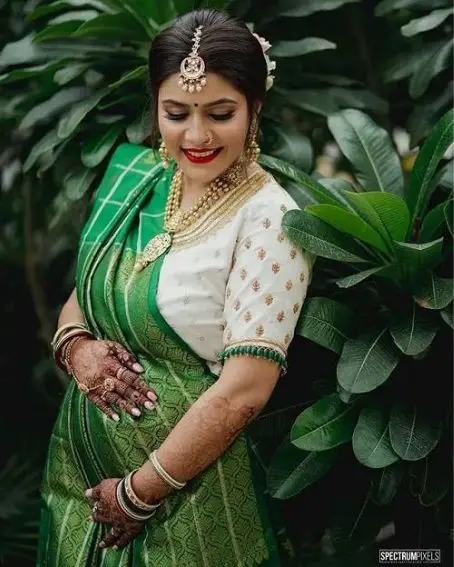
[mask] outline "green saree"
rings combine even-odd
[[[105,478],[125,476],[131,469],[141,466],[153,449],[158,447],[191,405],[215,380],[204,362],[175,334],[158,311],[155,297],[164,255],[140,273],[133,270],[137,252],[151,238],[162,231],[164,209],[173,172],[164,169],[152,150],[126,143],[116,151],[97,192],[93,209],[81,235],[76,279],[79,303],[89,326],[98,337],[118,341],[135,354],[145,370],[143,377],[157,391],[158,403],[155,411],[145,411],[138,420],[122,414],[119,424],[110,420],[81,394],[73,382],[68,387],[51,438],[47,464],[43,475],[42,502],[38,567],[240,567],[276,567],[281,565],[275,539],[268,518],[262,488],[258,487],[254,461],[246,433],[241,434],[220,459],[190,483],[185,490],[172,494],[136,539],[123,550],[101,549],[97,547],[106,528],[89,520],[91,510],[83,491]]]

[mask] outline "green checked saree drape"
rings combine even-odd
[[[72,382],[68,387],[51,438],[48,459],[43,478],[38,567],[226,567],[253,566],[274,567],[280,565],[273,535],[262,499],[263,492],[254,485],[252,469],[254,465],[246,435],[242,434],[217,462],[189,484],[185,490],[172,494],[136,540],[122,550],[102,550],[97,547],[104,528],[89,520],[91,508],[84,496],[84,490],[106,478],[123,476],[133,469],[141,466],[151,451],[159,446],[190,406],[216,380],[204,363],[171,329],[157,310],[156,294],[163,257],[138,274],[133,269],[137,250],[162,229],[164,208],[173,172],[163,169],[153,152],[143,147],[126,144],[117,149],[97,192],[93,209],[81,236],[77,273],[77,291],[80,304],[88,325],[99,337],[118,341],[135,354],[145,370],[144,378],[157,392],[159,399],[156,411],[145,411],[138,420],[123,414],[118,424],[109,419],[84,397]],[[140,222],[141,212],[148,212],[147,222]]]

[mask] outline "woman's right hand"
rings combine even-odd
[[[113,406],[127,412],[136,417],[142,414],[137,406],[143,406],[148,409],[153,409],[157,398],[156,393],[138,376],[144,370],[132,354],[117,342],[106,340],[97,340],[86,337],[80,338],[71,346],[70,357],[71,370],[82,391],[86,394],[89,400],[93,403],[104,413],[116,421],[120,419]]]

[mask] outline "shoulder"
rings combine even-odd
[[[298,205],[288,193],[275,179],[272,175],[268,174],[267,180],[263,187],[249,199],[244,206],[244,221],[246,225],[252,225],[261,223],[268,229],[280,230],[283,216],[289,210],[299,209]]]
[[[147,166],[159,164],[160,160],[158,151],[143,145],[128,143],[122,143],[114,151],[109,162],[109,167],[131,167],[131,165],[138,166],[146,165]]]

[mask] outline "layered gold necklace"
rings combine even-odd
[[[174,173],[164,215],[164,232],[153,237],[146,245],[135,265],[135,270],[139,272],[157,259],[171,247],[174,234],[182,231],[192,225],[200,218],[218,201],[227,193],[239,186],[245,179],[245,166],[241,163],[235,163],[220,176],[211,182],[207,191],[198,199],[194,205],[187,210],[182,212],[180,208],[183,186],[183,173],[180,169]]]

